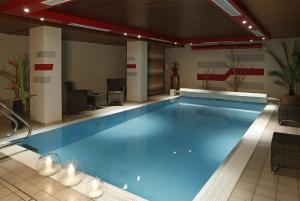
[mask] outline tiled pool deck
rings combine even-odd
[[[300,134],[300,129],[296,128],[279,126],[276,113],[274,113],[265,130],[254,152],[229,199],[231,201],[290,201],[299,200],[299,170],[280,169],[275,176],[270,173],[270,144],[273,131],[280,131],[289,133]],[[15,200],[33,200],[76,201],[89,200],[87,197],[71,189],[65,187],[56,181],[46,177],[39,176],[36,171],[11,158],[5,158],[0,161],[0,200],[14,201]],[[75,116],[69,117],[72,119],[80,118]],[[114,108],[113,109],[118,110],[118,108]]]
[[[287,127],[279,125],[277,119],[277,111],[272,116],[272,117],[264,131],[264,132],[257,146],[232,193],[229,201],[296,201],[300,200],[299,185],[299,170],[287,169],[281,169],[273,176],[270,169],[270,148],[272,136],[273,132],[276,131],[300,135],[300,129],[295,127]]]

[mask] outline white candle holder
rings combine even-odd
[[[82,175],[80,171],[79,161],[71,160],[71,161],[67,161],[63,166],[59,174],[59,181],[60,181],[62,185],[70,187],[70,186],[74,186],[80,183],[82,179]]]
[[[99,178],[93,178],[87,182],[87,186],[86,193],[87,197],[91,198],[93,199],[98,198],[104,194],[105,189],[105,185],[104,181],[103,181]]]
[[[36,168],[39,174],[43,176],[49,176],[53,175],[58,172],[61,168],[59,156],[57,154],[53,153],[50,153],[40,156],[36,163]]]

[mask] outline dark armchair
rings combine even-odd
[[[76,87],[74,82],[70,81],[66,82],[65,81],[65,85],[67,93],[67,102],[66,107],[67,111],[74,113],[79,113],[84,111],[86,107],[87,103],[87,91],[85,90],[76,90]]]
[[[89,90],[83,89],[77,89],[76,86],[75,82],[71,81],[67,81],[69,82],[65,82],[65,86],[67,91],[67,109],[70,113],[71,112],[77,113],[82,112],[86,109],[93,108],[97,108],[97,104],[96,106],[97,101],[97,97],[100,96],[98,93],[93,92]]]
[[[280,124],[299,123],[300,121],[300,97],[298,96],[283,96],[280,101],[280,102],[278,110],[278,119],[280,123]]]
[[[123,105],[126,100],[127,92],[127,90],[126,79],[107,79],[107,105]]]

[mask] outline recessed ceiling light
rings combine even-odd
[[[139,38],[141,38],[141,35],[136,36]]]
[[[125,31],[123,35],[126,36],[127,36],[127,33]]]
[[[246,24],[247,22],[248,21],[244,20],[243,19],[242,24]]]
[[[262,40],[265,40],[267,38],[263,37]]]
[[[175,45],[177,45],[177,42],[174,42]]]
[[[41,21],[45,21],[45,18],[41,17],[40,20]]]
[[[29,8],[25,8],[22,10],[26,13],[29,13],[30,11],[30,9]]]
[[[250,29],[254,28],[250,25],[247,27]]]

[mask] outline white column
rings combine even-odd
[[[31,99],[30,104],[31,118],[35,121],[45,124],[62,121],[62,77],[61,73],[62,53],[61,47],[62,43],[61,29],[47,26],[43,26],[30,29],[29,53],[30,55],[30,89],[31,93],[37,95]]]
[[[127,100],[130,101],[139,102],[143,102],[148,100],[148,86],[147,88],[148,82],[148,43],[144,41],[130,41],[132,42],[127,42]]]

